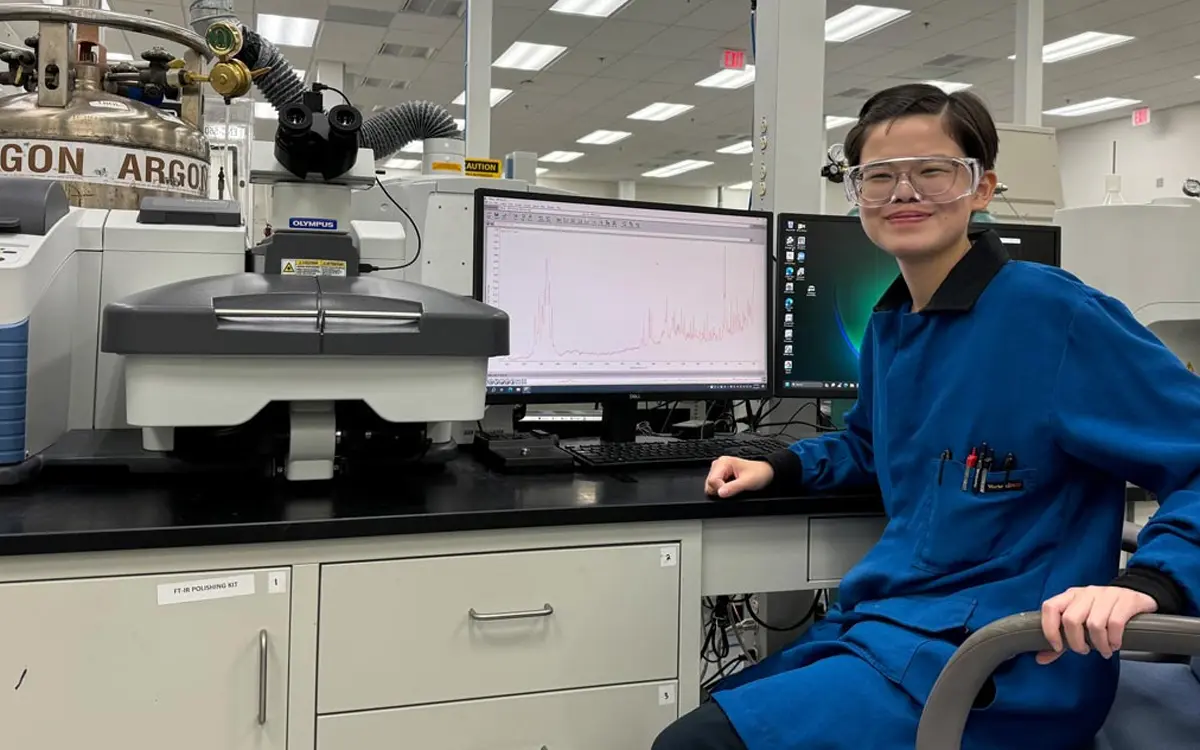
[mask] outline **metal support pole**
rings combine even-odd
[[[817,213],[821,210],[824,179],[820,176],[827,140],[824,117],[825,41],[826,0],[759,0],[757,7],[754,100],[754,117],[751,136],[755,146],[752,170],[752,208],[777,212]],[[796,621],[810,608],[813,592],[787,592],[760,596],[761,611],[773,624],[782,625]],[[777,652],[793,640],[799,631],[784,633],[763,630],[759,635],[760,654]]]
[[[824,104],[826,0],[759,0],[756,29],[753,141],[755,145],[752,180],[753,209],[819,213],[824,185],[820,173],[825,149]]]
[[[316,62],[312,80],[341,90],[345,92],[345,63],[322,60]],[[340,95],[332,91],[324,91],[322,95],[322,103],[326,111],[339,104],[343,103]]]
[[[1042,52],[1044,41],[1044,0],[1018,0],[1016,24],[1016,59],[1014,69],[1014,124],[1030,126],[1042,126],[1043,87],[1044,83]]]
[[[465,100],[466,106],[466,134],[465,153],[466,157],[490,158],[490,103],[492,50],[493,0],[469,0],[467,7],[466,24]]]

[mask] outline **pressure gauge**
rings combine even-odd
[[[205,42],[212,52],[218,57],[224,59],[238,54],[242,50],[243,39],[240,29],[234,24],[224,21],[218,21],[209,26],[205,34]]]
[[[1200,179],[1194,178],[1189,178],[1184,181],[1183,187],[1183,191],[1186,196],[1196,198],[1200,198]]]

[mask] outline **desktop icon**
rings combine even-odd
[[[784,317],[784,322],[785,326],[790,327],[794,324],[794,313],[786,313]]]
[[[785,278],[790,279],[794,278],[795,274],[795,270],[792,266],[785,267]]]
[[[796,273],[797,279],[801,280],[805,280],[805,267],[798,267]]]
[[[789,247],[794,247],[796,242],[796,237],[788,235],[785,240],[785,245]]]
[[[784,305],[785,311],[790,311],[794,309],[794,300],[791,296],[784,299]]]
[[[784,294],[790,294],[794,293],[794,282],[788,282],[784,283]]]
[[[797,241],[798,247],[802,248],[806,247],[806,236],[800,236]]]
[[[792,360],[785,360],[783,364],[784,364],[784,372],[788,374],[792,372],[793,368],[793,364]]]
[[[801,251],[796,253],[796,258],[799,263],[804,263],[806,260],[806,252]]]
[[[787,251],[785,254],[785,261],[789,263],[795,262],[795,253],[792,251]]]
[[[785,344],[783,348],[783,352],[784,356],[793,356],[794,352],[794,344]]]
[[[807,296],[812,297],[816,297],[816,287],[810,284],[807,289]]]
[[[784,342],[793,342],[794,332],[791,328],[784,331]]]

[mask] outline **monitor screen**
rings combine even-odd
[[[749,398],[769,394],[771,315],[771,215],[767,213],[480,189],[476,195],[475,269],[477,298],[506,312],[510,318],[510,355],[490,359],[487,381],[489,401],[573,401],[612,398]]]
[[[774,282],[779,302],[776,313],[775,356],[775,395],[779,397],[857,398],[859,376],[859,351],[875,304],[898,275],[896,261],[874,245],[866,235],[858,217],[788,214],[778,215],[778,239],[779,257]],[[974,228],[996,230],[1012,258],[1058,266],[1060,259],[1060,227],[1004,224],[981,224]]]

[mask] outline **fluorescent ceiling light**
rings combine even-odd
[[[1135,37],[1117,34],[1089,31],[1043,46],[1043,62],[1049,64],[1090,54],[1133,41]],[[1008,56],[1008,60],[1016,60],[1016,54]]]
[[[535,172],[536,176],[541,176],[549,171],[549,168],[543,167],[536,167]]]
[[[459,131],[465,131],[465,119],[461,118],[454,118],[454,123]]]
[[[302,82],[305,80],[306,74],[306,70],[300,69],[295,69],[294,71],[298,77]]]
[[[656,121],[665,121],[691,110],[694,105],[657,102],[627,116],[628,119]]]
[[[755,80],[755,65],[749,64],[742,70],[724,69],[696,83],[695,86],[725,89],[739,89],[752,84]]]
[[[1105,97],[1068,105],[1044,111],[1043,114],[1070,117],[1084,116],[1097,113],[1129,106],[1139,104],[1141,100],[1115,97]]]
[[[424,154],[424,142],[422,139],[418,139],[411,142],[402,147],[400,151],[404,153],[419,154]]]
[[[631,136],[632,133],[624,131],[597,130],[578,139],[576,143],[598,145],[611,145]]]
[[[736,190],[744,190],[748,191],[753,188],[753,184],[750,180],[745,182],[739,183],[732,185],[727,186],[727,189]]]
[[[825,41],[830,42],[846,42],[873,32],[899,20],[910,14],[910,10],[864,5],[856,5],[827,19],[825,25]]]
[[[557,13],[605,18],[610,16],[628,4],[632,0],[558,0],[549,10]]]
[[[583,152],[567,151],[552,151],[539,157],[538,161],[550,163],[567,163],[575,160],[585,155]]]
[[[746,140],[723,147],[716,150],[717,153],[726,154],[735,154],[739,155],[752,153],[754,149],[753,140]]]
[[[494,107],[506,100],[513,93],[511,90],[502,88],[490,88],[490,106]],[[452,101],[453,105],[465,106],[466,92],[464,91]]]
[[[932,80],[923,81],[924,84],[934,86],[940,89],[945,93],[950,94],[972,88],[973,84],[960,82]]]
[[[641,177],[658,178],[668,178],[706,167],[714,163],[710,161],[696,160],[689,159],[678,162],[643,173]]]
[[[857,122],[857,118],[841,116],[825,116],[825,127],[827,130],[831,130]]]
[[[110,61],[133,61],[133,56],[127,53],[111,52],[111,51],[107,53],[107,59]]]
[[[541,71],[568,50],[563,46],[516,41],[493,62],[493,67],[530,71]]]
[[[278,120],[277,110],[268,102],[255,102],[253,109],[255,119],[268,120]]]
[[[385,162],[384,167],[387,168],[405,170],[412,170],[419,169],[422,164],[421,160],[394,158]]]
[[[315,19],[283,16],[259,13],[257,17],[256,26],[257,33],[277,45],[296,47],[311,47],[315,40],[320,22]]]

